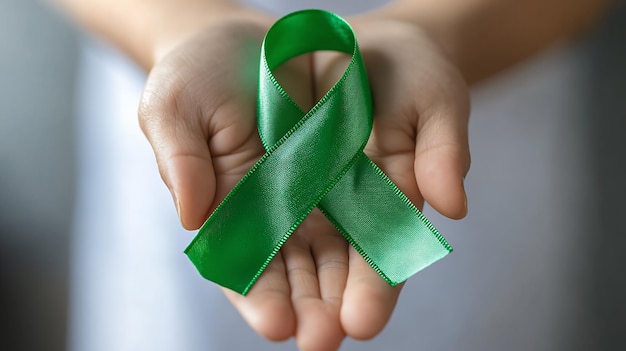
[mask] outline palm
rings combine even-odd
[[[238,25],[208,29],[176,49],[153,70],[144,96],[142,125],[154,148],[163,178],[176,196],[183,225],[196,229],[263,153],[254,121],[256,76],[252,69],[248,74],[240,67],[256,67],[258,58],[253,48],[258,48],[263,30],[254,26]],[[286,243],[246,297],[225,289],[226,295],[254,329],[270,339],[279,340],[294,336],[301,349],[335,350],[346,335],[360,339],[373,337],[384,327],[395,305],[401,287],[391,288],[347,243],[319,211],[314,211]],[[415,104],[416,83],[404,77],[404,70],[416,68],[414,79],[425,73],[423,67],[406,67],[410,55],[383,56],[394,51],[370,35],[364,32],[363,50],[372,83],[376,112],[373,132],[365,151],[415,203],[422,206],[422,192],[427,200],[442,203],[438,210],[459,217],[458,190],[449,192],[455,199],[419,190],[417,182],[438,186],[429,172],[443,170],[429,161],[426,167],[417,165],[416,158],[433,157],[431,149],[446,153],[460,151],[447,149],[455,143],[447,143],[440,150],[437,143],[429,144],[420,152],[420,138],[428,138],[428,123],[418,119],[422,107]],[[317,53],[290,61],[275,73],[282,85],[300,106],[307,109],[332,86],[345,67],[345,56]],[[463,168],[458,159],[444,161],[443,172],[448,166]],[[455,75],[438,68],[433,74],[445,74],[444,80],[454,81]],[[463,140],[452,140],[464,148]]]

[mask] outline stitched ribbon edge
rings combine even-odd
[[[334,13],[322,10],[302,10],[287,15],[280,19],[268,30],[261,47],[261,64],[267,76],[283,98],[303,113],[305,115],[273,145],[266,147],[266,152],[231,190],[205,222],[196,235],[184,251],[188,255],[202,239],[213,218],[219,216],[225,205],[257,169],[271,156],[274,151],[284,144],[287,139],[319,110],[319,108],[335,95],[347,78],[354,66],[358,64],[357,60],[358,46],[351,28],[344,19]],[[333,86],[306,114],[289,96],[276,79],[270,69],[265,52],[265,38],[280,21],[311,11],[318,11],[332,16],[346,24],[352,34],[354,44],[350,63],[340,78]],[[359,147],[359,151],[353,156],[350,162],[345,165],[340,173],[320,194],[306,212],[289,229],[282,237],[247,285],[241,290],[241,294],[245,296],[256,282],[285,243],[302,222],[354,164],[360,158],[367,140]],[[196,266],[202,276],[217,283],[217,282],[203,274],[202,270]],[[266,141],[261,138],[263,144],[266,145]],[[228,288],[234,288],[223,285]]]
[[[320,11],[342,21],[353,36],[354,47],[350,63],[340,78],[326,94],[315,105],[306,115],[289,96],[280,85],[272,73],[267,61],[265,50],[265,38],[262,44],[261,59],[266,75],[283,98],[305,115],[277,142],[268,147],[267,142],[261,137],[262,142],[267,151],[241,179],[226,196],[207,220],[185,251],[188,254],[198,242],[202,240],[202,235],[206,226],[210,225],[211,219],[219,215],[224,205],[241,186],[268,158],[278,148],[324,104],[340,89],[349,73],[354,67],[359,56],[358,45],[352,29],[344,19],[333,13],[321,10],[304,10],[287,15],[280,20],[308,11]],[[366,156],[367,161],[374,170],[387,184],[409,209],[411,209],[428,230],[447,251],[451,252],[452,248],[432,224],[374,162],[369,159],[362,151],[365,144],[363,144],[358,153],[343,167],[341,172],[316,199],[305,214],[284,234],[273,249],[271,253],[259,268],[254,276],[240,294],[246,295],[277,253],[299,225],[337,183],[360,157]],[[336,220],[327,211],[322,211],[331,222],[342,234],[346,239],[379,275],[392,286],[404,281],[392,281],[373,261],[369,256]],[[269,33],[276,24],[267,32]]]
[[[312,113],[330,98],[331,93],[340,88],[340,84],[345,80],[352,68],[360,62],[364,65],[363,61],[361,57],[356,36],[351,26],[344,18],[330,11],[315,9],[308,9],[294,12],[283,17],[268,30],[268,35],[279,22],[294,16],[315,12],[331,17],[341,22],[352,37],[353,47],[351,54],[351,59],[349,64],[344,72],[337,82],[307,114]],[[361,151],[360,157],[365,157],[367,161],[374,171],[391,189],[395,194],[417,217],[443,247],[449,253],[453,251],[452,247],[443,236],[428,219],[378,166]],[[318,205],[317,206],[324,215],[365,260],[386,282],[392,286],[402,283],[406,280],[393,280],[381,269],[378,266],[370,256],[330,213]],[[283,98],[294,107],[303,113],[305,113],[291,98],[277,81],[270,68],[265,54],[265,38],[262,45],[262,59],[263,65],[266,75]],[[299,125],[304,120],[300,120],[296,124],[288,133],[290,135]],[[263,144],[267,149],[267,142],[262,133],[259,133]],[[340,176],[333,184],[335,185],[340,180]]]
[[[410,210],[412,210],[418,218],[444,248],[449,254],[453,251],[452,247],[443,236],[428,219],[393,182],[374,162],[365,155],[370,166],[377,175],[384,180],[387,184]],[[407,280],[393,280],[381,269],[378,266],[366,251],[364,250],[332,215],[322,208],[318,207],[325,216],[349,243],[378,274],[391,286],[395,286]]]

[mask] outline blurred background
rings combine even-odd
[[[554,286],[556,276],[562,278],[562,288],[534,290],[532,308],[555,308],[554,315],[567,316],[569,325],[556,333],[543,321],[537,321],[535,332],[512,339],[500,335],[501,340],[467,340],[468,349],[505,349],[515,343],[522,349],[625,350],[626,312],[625,256],[626,232],[622,223],[626,194],[626,14],[623,6],[611,13],[597,29],[570,45],[562,45],[475,89],[472,135],[480,135],[485,129],[493,133],[490,137],[473,139],[474,169],[469,177],[470,217],[466,223],[499,232],[496,236],[486,234],[452,240],[459,250],[457,257],[472,251],[471,242],[490,242],[502,267],[514,259],[525,264],[511,265],[511,281],[523,282],[528,289]],[[74,97],[80,35],[46,2],[30,0],[0,0],[0,350],[64,350],[66,346],[72,216],[75,188]],[[499,204],[499,198],[480,192],[494,184],[503,188],[522,187],[529,197]],[[528,343],[538,347],[524,348],[523,339],[532,335],[549,337],[557,334],[559,341]],[[503,273],[486,270],[473,277],[478,284],[491,284],[489,276],[498,277]],[[529,213],[535,225],[544,225],[545,233],[524,233]],[[490,314],[510,314],[510,309],[495,300]],[[451,224],[435,217],[448,232],[463,230],[463,224]],[[514,283],[499,290],[502,295],[511,296],[519,293]],[[527,322],[533,318],[521,318],[524,331],[535,330]],[[533,138],[524,138],[524,134],[545,136],[536,144]],[[532,148],[530,153],[515,154],[517,149]],[[506,324],[481,326],[496,330]],[[565,201],[571,205],[566,208],[555,208]],[[457,335],[472,332],[459,330]]]
[[[77,32],[44,1],[0,0],[0,350],[64,350],[68,299],[68,258],[75,177],[74,155],[73,104],[75,69],[77,58]]]

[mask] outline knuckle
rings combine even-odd
[[[318,263],[317,271],[319,273],[330,270],[347,270],[348,268],[348,264],[346,260],[338,259],[333,259],[330,258],[323,260]]]
[[[139,121],[142,128],[150,128],[156,124],[160,124],[167,120],[169,116],[175,116],[180,114],[181,96],[182,92],[174,87],[168,86],[163,86],[156,88],[149,81],[143,93],[139,104],[138,113]]]

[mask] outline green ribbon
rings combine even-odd
[[[335,14],[320,10],[303,10],[283,17],[270,28],[262,45],[258,103],[258,130],[266,152],[263,156],[230,192],[209,218],[185,251],[203,277],[243,295],[247,293],[285,242],[312,210],[317,207],[382,278],[392,285],[405,281],[408,277],[449,253],[452,249],[426,218],[393,183],[362,151],[372,130],[373,114],[371,95],[363,61],[353,31],[347,22]],[[292,57],[319,50],[332,50],[349,54],[352,58],[341,78],[311,110],[305,113],[292,100],[273,76],[272,71]]]

